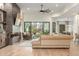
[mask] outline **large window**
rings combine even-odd
[[[55,33],[56,33],[56,23],[54,22],[52,22],[52,32]]]
[[[44,22],[43,25],[43,34],[49,34],[50,30],[50,23],[48,22]]]
[[[45,35],[50,33],[50,23],[48,22],[25,22],[24,25],[24,32],[30,32],[34,38],[38,37],[43,34]]]
[[[25,22],[24,25],[24,32],[31,32],[31,23],[29,22]]]
[[[32,38],[36,38],[41,36],[40,35],[42,34],[42,23],[40,22],[32,22],[31,30],[32,36]]]
[[[65,24],[60,24],[59,27],[59,33],[63,33],[62,34],[66,31],[65,28],[66,28]]]

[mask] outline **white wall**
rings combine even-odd
[[[16,32],[20,32],[19,28],[20,30],[20,27],[18,26],[13,25],[12,29],[13,27],[12,31],[13,33]]]
[[[73,16],[71,17],[62,17],[52,18],[52,22],[56,22],[56,33],[59,33],[59,24],[65,24],[66,26],[66,31],[72,32],[73,30],[73,23],[74,17]],[[69,21],[70,22],[68,26],[67,23],[64,21]],[[58,22],[59,22],[59,23],[58,24]]]
[[[79,15],[75,15],[75,17],[73,18],[75,18],[73,26],[74,30],[73,28],[74,33],[78,33],[79,28],[78,30],[79,20]]]

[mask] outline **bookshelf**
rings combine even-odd
[[[4,19],[6,18],[4,18],[5,16],[5,11],[1,9],[0,10],[0,48],[4,47],[6,45],[6,41],[4,40],[6,40],[6,36],[5,27],[5,23],[6,23]]]

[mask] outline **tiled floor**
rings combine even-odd
[[[64,56],[75,55],[79,55],[79,45],[77,45],[71,44],[71,45],[70,49],[32,49],[32,47],[18,46],[24,43],[26,42],[21,42],[23,43],[19,43],[14,45],[10,45],[4,48],[0,49],[0,55],[3,56]]]

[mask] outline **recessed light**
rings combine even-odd
[[[56,4],[56,8],[57,7],[60,5]]]
[[[30,8],[27,8],[27,10],[30,10]]]
[[[53,10],[50,12],[55,12]]]

